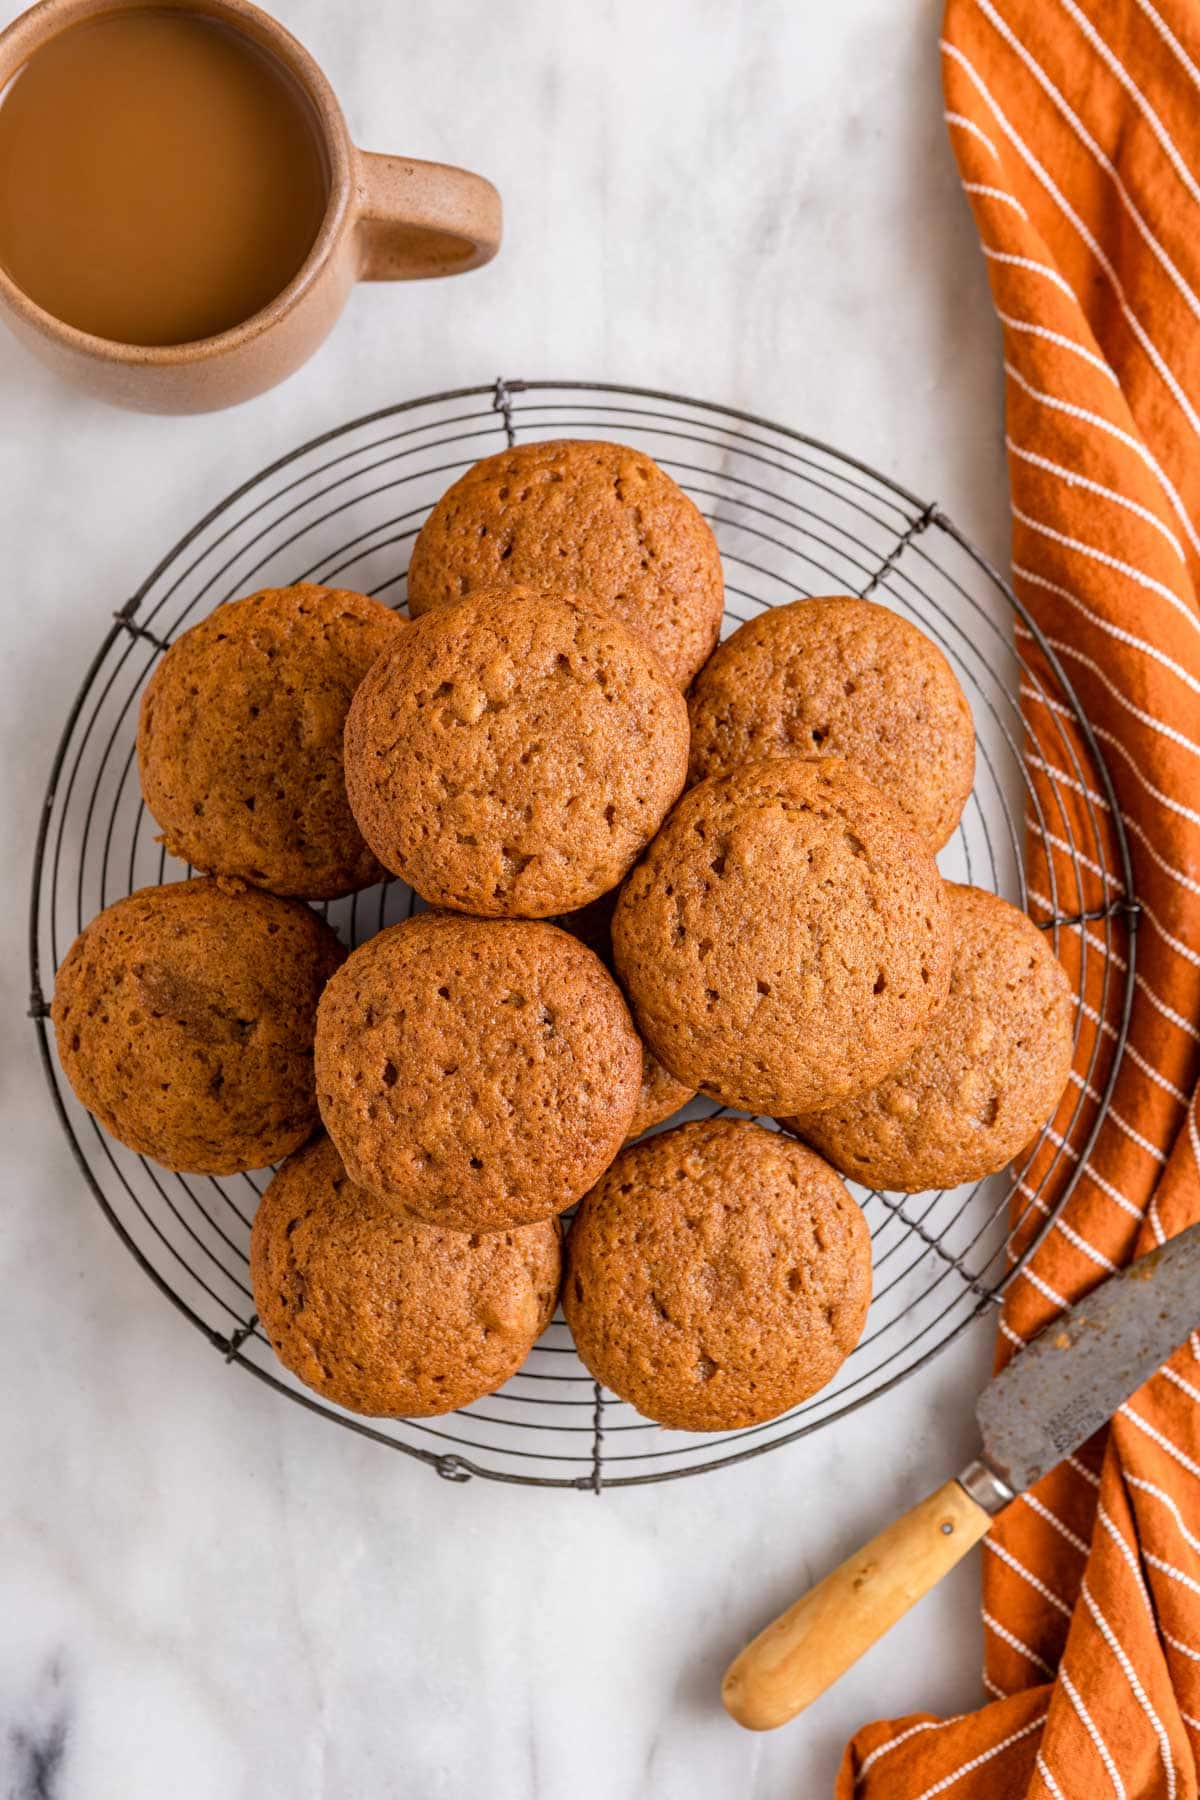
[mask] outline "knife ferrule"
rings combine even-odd
[[[1015,1493],[983,1460],[975,1459],[957,1477],[958,1483],[971,1498],[990,1515],[996,1515],[1015,1498]]]

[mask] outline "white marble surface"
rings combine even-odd
[[[766,1739],[742,1735],[716,1704],[721,1665],[750,1627],[968,1452],[970,1400],[991,1352],[983,1329],[893,1395],[811,1440],[734,1471],[600,1500],[475,1483],[459,1487],[306,1415],[222,1364],[144,1281],[85,1192],[52,1118],[25,1013],[27,877],[40,797],[63,712],[109,615],[184,526],[242,475],[319,429],[395,398],[506,374],[594,376],[680,389],[768,413],[860,453],[942,503],[998,559],[1007,542],[998,346],[973,232],[944,141],[936,53],[938,0],[852,0],[822,8],[783,0],[611,0],[593,5],[481,0],[276,0],[276,9],[327,66],[360,142],[481,167],[503,187],[509,227],[503,256],[485,272],[447,284],[359,290],[330,344],[282,390],[224,417],[174,421],[115,414],[64,389],[0,333],[0,716],[4,768],[0,1304],[0,1790],[7,1800],[372,1800],[375,1796],[699,1800],[828,1793],[843,1737],[876,1712],[961,1709],[979,1701],[976,1567],[970,1562],[800,1724]]]

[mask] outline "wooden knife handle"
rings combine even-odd
[[[988,1531],[992,1517],[953,1478],[876,1536],[763,1630],[730,1665],[722,1685],[723,1702],[733,1719],[750,1730],[768,1730],[789,1721],[822,1694],[916,1602],[938,1582]]]

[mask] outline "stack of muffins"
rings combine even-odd
[[[131,894],[91,922],[58,970],[53,1012],[60,1059],[77,1095],[116,1139],[172,1169],[218,1175],[278,1164],[252,1227],[251,1272],[258,1318],[282,1362],[321,1395],[359,1413],[405,1417],[444,1413],[496,1389],[518,1369],[559,1302],[594,1378],[662,1424],[691,1431],[746,1427],[788,1410],[831,1379],[861,1334],[871,1293],[870,1234],[843,1177],[904,1192],[963,1183],[1002,1168],[1053,1112],[1070,1072],[1074,1007],[1064,971],[1028,918],[991,894],[942,882],[934,856],[954,830],[973,781],[974,738],[968,704],[938,648],[889,609],[851,596],[802,600],[761,613],[715,649],[724,606],[720,557],[706,522],[674,482],[639,451],[592,441],[525,444],[477,464],[442,497],[419,534],[409,570],[409,622],[361,594],[304,584],[227,603],[169,647],[144,694],[137,745],[143,793],[170,853],[207,874]],[[347,953],[312,907],[392,874],[407,882],[426,907]],[[708,1116],[644,1137],[699,1093],[746,1117]],[[564,1249],[559,1217],[579,1202]]]

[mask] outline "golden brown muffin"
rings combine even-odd
[[[695,1090],[678,1081],[663,1066],[643,1041],[642,1046],[642,1080],[634,1115],[628,1130],[628,1140],[633,1139],[672,1116],[694,1097]],[[598,955],[610,973],[614,973],[611,933],[611,922],[619,890],[612,890],[586,906],[562,917],[559,922]]]
[[[323,995],[317,1023],[316,1068],[321,1115],[354,1181],[424,1220],[463,1231],[492,1231],[551,1217],[576,1201],[619,1150],[632,1118],[641,1078],[641,1049],[622,994],[597,958],[569,934],[543,921],[486,921],[425,912],[380,934],[355,951]]]
[[[268,589],[220,606],[171,645],[143,693],[138,734],[138,755],[143,793],[171,854],[207,872],[237,876],[276,893],[329,899],[369,885],[384,877],[354,822],[346,795],[341,754],[345,719],[354,692],[372,664],[405,630],[405,622],[381,603],[357,593],[303,583],[283,589]]]
[[[479,461],[446,492],[431,513],[415,542],[408,577],[408,605],[415,617],[476,590],[511,585],[528,589],[586,593],[658,653],[676,685],[685,689],[716,643],[723,614],[723,579],[719,552],[709,526],[680,487],[643,452],[604,442],[561,440],[523,444]]]
[[[866,1222],[835,1171],[811,1152],[796,1159],[792,1140],[747,1121],[709,1119],[679,1126],[625,1149],[582,1204],[570,1231],[562,1303],[580,1355],[594,1378],[661,1425],[692,1431],[729,1430],[764,1422],[789,1409],[828,1384],[856,1343],[866,1320],[871,1288],[871,1244]]]
[[[695,1097],[695,1090],[676,1080],[654,1056],[646,1044],[642,1043],[642,1078],[634,1114],[627,1131],[627,1141],[631,1141],[671,1117]]]
[[[255,1306],[264,1330],[281,1361],[309,1387],[348,1410],[372,1416],[421,1417],[447,1413],[497,1389],[516,1372],[555,1311],[560,1273],[559,1227],[554,1221],[479,1236],[445,1230],[406,1218],[351,1182],[331,1142],[323,1136],[288,1160],[269,1185],[255,1219],[251,1237],[250,1266]]]
[[[687,773],[687,707],[650,651],[615,621],[575,598],[507,589],[478,594],[417,620],[366,677],[349,711],[345,747],[347,786],[357,823],[380,860],[432,904],[481,916],[543,918],[581,905],[619,882],[681,791]]]
[[[612,925],[616,963],[641,1033],[656,1056],[677,1078],[740,1110],[777,1115],[814,1110],[874,1085],[912,1053],[946,994],[951,961],[948,910],[933,855],[898,810],[847,763],[782,757],[753,763],[699,784],[684,796],[621,891]]]
[[[313,1071],[313,1040],[318,997],[345,953],[331,930],[308,907],[226,880],[196,879],[142,889],[106,908],[76,939],[58,971],[52,1011],[60,1062],[80,1102],[122,1143],[172,1169],[218,1175],[266,1166],[298,1147],[312,1133],[318,1118]]]
[[[973,784],[974,734],[969,705],[943,652],[911,623],[886,607],[855,597],[827,597],[773,607],[746,622],[720,646],[698,676],[689,700],[692,737],[690,779],[695,781],[767,756],[839,757],[851,763],[900,808],[935,851],[953,834]]]
[[[1075,1004],[1068,977],[1045,938],[1026,915],[991,893],[970,886],[946,885],[954,947],[948,998],[921,1044],[901,1067],[871,1090],[827,1110],[785,1121],[849,1177],[871,1187],[912,1192],[975,1180],[1004,1168],[1053,1113],[1066,1085],[1072,1063]]]

